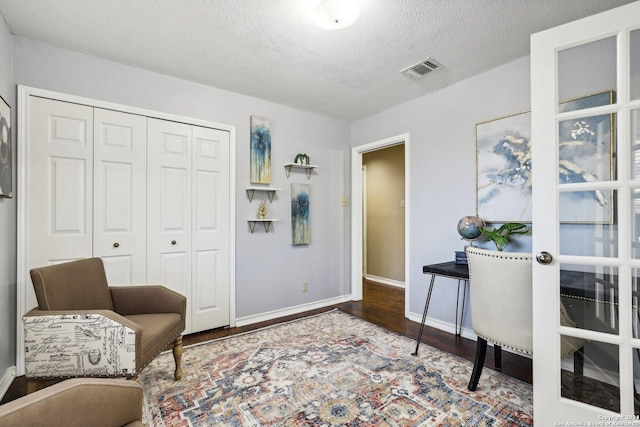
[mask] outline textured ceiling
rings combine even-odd
[[[322,114],[348,120],[360,118],[423,95],[528,54],[530,34],[627,3],[632,0],[360,0],[361,16],[351,28],[333,31],[320,29],[313,24],[308,12],[317,0],[0,0],[0,10],[12,33],[91,55]],[[427,57],[434,57],[445,67],[416,81],[403,76],[399,71]]]

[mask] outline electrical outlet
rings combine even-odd
[[[306,282],[302,284],[302,292],[307,292],[308,290],[308,283]]]

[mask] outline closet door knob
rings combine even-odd
[[[176,240],[172,240],[171,243],[171,245],[176,245],[177,244]]]
[[[116,248],[118,248],[120,246],[118,242],[114,242],[116,243],[113,243],[113,247]]]

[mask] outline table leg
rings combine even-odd
[[[459,295],[461,279],[458,279],[457,292],[456,302],[455,317],[455,335],[458,336],[461,334],[458,332],[458,328],[459,304]]]
[[[425,304],[424,310],[417,340],[415,352],[411,354],[415,356],[418,354],[418,351],[421,341],[425,324],[428,309],[432,292],[433,287],[435,279],[435,274],[433,274],[430,283],[428,293]]]
[[[464,280],[463,285],[463,294],[462,309],[460,314],[460,318],[459,329],[457,329],[456,333],[457,337],[461,335],[461,331],[463,324],[464,315],[465,311],[466,293],[468,282],[467,280]],[[456,320],[456,324],[458,324],[457,321],[457,317]],[[456,316],[457,314],[457,309],[456,311]]]

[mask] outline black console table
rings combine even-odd
[[[429,287],[417,340],[415,352],[412,355],[417,355],[423,332],[432,292],[436,276],[441,276],[458,280],[458,284],[456,306],[456,318],[455,335],[460,336],[461,332],[465,307],[466,293],[469,277],[468,264],[457,264],[454,262],[441,263],[423,266],[423,274],[430,274],[431,276]],[[460,292],[460,286],[463,282],[463,291],[462,308],[459,312]],[[460,321],[457,320],[460,316]]]
[[[582,299],[597,302],[604,302],[611,306],[617,305],[617,286],[613,277],[599,278],[595,274],[568,270],[560,270],[560,292],[562,297]],[[467,264],[457,264],[453,261],[423,266],[423,274],[430,274],[431,278],[415,349],[413,355],[417,355],[423,332],[436,275],[458,280],[458,285],[456,307],[456,328],[455,333],[458,337],[461,332],[466,300],[466,289],[469,284],[469,270]],[[460,285],[464,282],[462,308],[459,311],[460,293]],[[598,291],[596,284],[601,285],[602,290]],[[573,318],[580,324],[580,318]],[[609,332],[609,328],[603,331]]]

